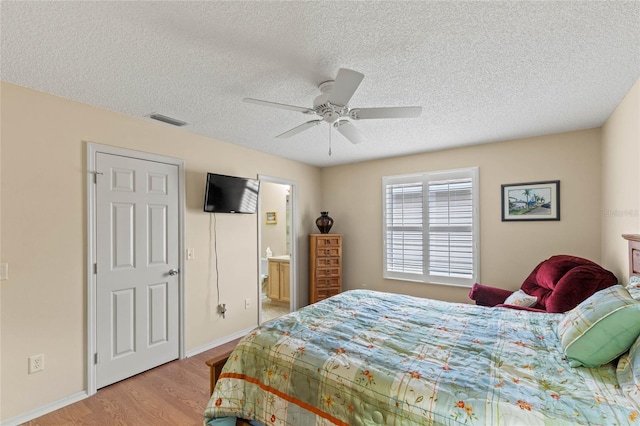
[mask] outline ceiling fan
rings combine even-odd
[[[361,73],[345,68],[340,68],[335,79],[323,82],[319,86],[321,94],[314,99],[312,108],[307,108],[244,97],[243,101],[260,105],[300,112],[310,115],[317,115],[321,119],[315,119],[302,124],[275,137],[278,138],[288,138],[316,125],[326,122],[333,127],[352,143],[357,144],[366,140],[350,120],[395,118],[413,118],[421,116],[422,108],[418,106],[408,107],[349,108],[348,104],[353,95],[364,77]]]

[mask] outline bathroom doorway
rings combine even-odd
[[[259,270],[259,298],[260,302],[259,315],[260,324],[283,315],[292,311],[295,306],[296,288],[295,281],[296,273],[294,238],[294,217],[295,213],[294,202],[295,182],[259,175],[260,183],[259,222],[258,226],[260,255]]]

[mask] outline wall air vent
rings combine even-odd
[[[188,123],[177,119],[160,114],[156,113],[149,114],[149,118],[169,124],[174,126],[181,127],[187,125]]]

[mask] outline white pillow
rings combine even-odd
[[[510,295],[503,303],[506,304],[518,306],[523,307],[533,307],[537,302],[537,297],[526,294],[523,290],[518,290]]]

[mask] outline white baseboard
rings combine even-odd
[[[248,334],[256,328],[254,327],[249,328],[217,340],[212,342],[208,344],[194,349],[187,352],[186,355],[187,358],[194,356],[198,354],[217,347],[221,345],[241,337],[243,337]]]
[[[22,424],[69,405],[82,400],[89,396],[86,391],[82,391],[73,394],[61,399],[37,408],[21,415],[12,418],[2,422],[0,426],[16,426]]]

